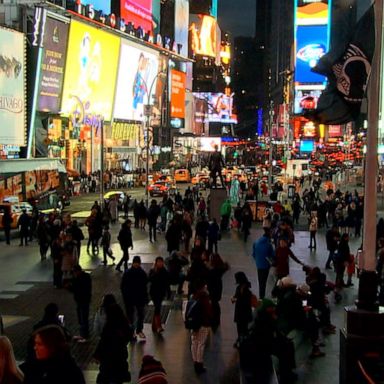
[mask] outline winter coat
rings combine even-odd
[[[118,240],[122,249],[124,249],[129,248],[133,246],[132,233],[129,227],[123,226],[120,231],[118,235]]]
[[[82,271],[79,275],[74,278],[72,282],[72,290],[76,303],[81,304],[88,304],[91,302],[92,290],[92,282],[90,274],[86,272]]]
[[[159,269],[151,269],[149,273],[149,277],[150,287],[149,292],[151,297],[153,301],[162,300],[166,297],[170,297],[171,292],[170,289],[170,277],[168,271],[164,267]]]
[[[134,305],[143,306],[148,303],[148,297],[147,288],[148,278],[146,272],[140,267],[136,268],[132,267],[124,272],[121,283],[121,290],[124,301],[126,305]]]
[[[269,269],[274,261],[275,257],[275,253],[269,237],[263,236],[255,241],[253,245],[253,251],[252,255],[256,263],[257,269]]]

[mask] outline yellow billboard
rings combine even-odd
[[[75,116],[77,121],[93,121],[96,119],[111,120],[119,55],[120,39],[111,34],[82,23],[75,21],[71,21],[69,40],[67,54],[66,69],[61,112],[66,115]]]

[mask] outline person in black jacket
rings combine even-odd
[[[80,327],[80,336],[75,336],[74,339],[81,343],[85,343],[89,336],[89,313],[92,294],[92,283],[90,274],[83,271],[81,265],[75,265],[73,269],[74,275],[72,282],[72,290],[77,307],[76,309],[77,311],[78,320]]]
[[[160,214],[160,208],[156,201],[156,200],[153,199],[149,208],[147,216],[149,229],[149,237],[151,243],[152,241],[152,237],[155,242],[156,242],[156,231],[157,221]]]
[[[120,246],[123,252],[123,255],[121,259],[117,265],[115,269],[121,272],[121,266],[124,262],[124,269],[125,271],[128,267],[129,253],[128,249],[131,248],[132,251],[133,249],[133,245],[131,227],[131,220],[126,220],[122,225],[118,236],[118,240],[120,244]]]
[[[335,286],[336,284],[335,291],[335,301],[338,302],[341,300],[341,295],[340,293],[345,285],[344,279],[345,265],[349,262],[350,258],[349,237],[348,233],[344,233],[341,237],[340,241],[338,246],[337,253],[334,258],[334,264],[336,275]]]
[[[169,257],[165,261],[169,273],[170,279],[170,284],[174,285],[178,285],[177,293],[182,295],[183,291],[183,285],[186,277],[182,270],[184,266],[188,265],[189,262],[188,259],[176,251],[173,251]]]
[[[20,234],[20,244],[18,245],[22,246],[25,244],[26,247],[28,244],[28,240],[30,228],[30,218],[25,209],[21,210],[23,212],[19,219],[18,223]]]
[[[340,234],[338,230],[336,225],[333,225],[331,229],[329,229],[326,233],[326,242],[327,248],[329,252],[328,258],[326,262],[325,268],[327,269],[331,269],[331,262],[333,262],[334,258],[336,252],[338,247],[338,243],[340,239]]]
[[[171,223],[167,231],[165,236],[167,243],[167,251],[168,251],[170,255],[174,250],[179,251],[180,247],[180,242],[182,237],[182,233],[181,226],[178,224],[176,219],[174,218]]]
[[[145,307],[148,302],[148,297],[147,288],[148,278],[146,272],[141,267],[141,258],[138,256],[134,256],[131,268],[130,268],[124,272],[121,283],[121,291],[125,306],[128,319],[130,323],[134,328],[138,337],[144,340],[146,337],[143,331],[144,313]],[[136,326],[134,326],[135,309],[136,311]]]
[[[149,275],[150,288],[149,293],[154,305],[154,314],[152,324],[152,330],[155,332],[160,333],[164,331],[161,322],[161,310],[162,302],[166,297],[170,298],[171,293],[170,288],[170,281],[169,274],[164,264],[164,259],[161,257],[156,257],[154,265],[152,269],[150,270]]]
[[[96,380],[97,384],[120,384],[131,381],[131,375],[129,371],[128,360],[128,350],[127,345],[132,339],[132,331],[128,321],[124,314],[122,308],[116,303],[106,307],[106,322],[93,357],[99,362],[99,373]]]
[[[34,349],[36,359],[28,360],[21,365],[20,367],[24,374],[24,384],[50,383],[61,384],[86,384],[81,370],[77,365],[71,356],[64,332],[61,327],[54,325],[49,325],[35,331],[34,336]]]

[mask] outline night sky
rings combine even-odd
[[[230,32],[233,38],[240,35],[247,36],[254,36],[255,19],[256,11],[256,0],[218,0],[218,16],[220,28],[224,31]]]

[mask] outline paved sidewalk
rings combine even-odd
[[[145,324],[146,342],[131,345],[129,356],[133,380],[135,383],[140,367],[141,357],[145,354],[154,354],[163,364],[168,373],[170,383],[239,383],[238,362],[238,353],[232,346],[237,334],[233,320],[233,306],[230,301],[235,289],[234,273],[240,270],[245,271],[251,281],[254,292],[258,294],[257,275],[251,255],[252,240],[261,235],[260,224],[253,224],[252,232],[249,242],[245,244],[236,230],[224,235],[219,245],[219,250],[225,260],[229,262],[231,269],[224,275],[224,292],[222,302],[222,325],[215,334],[211,334],[206,353],[207,373],[199,378],[194,374],[189,348],[189,335],[183,324],[180,311],[181,297],[169,304],[169,313],[164,334],[160,336],[152,334],[149,324]],[[73,334],[78,333],[74,303],[71,294],[67,291],[54,289],[51,283],[51,261],[40,262],[36,243],[24,249],[15,245],[8,247],[1,243],[0,261],[2,266],[0,273],[0,312],[5,316],[7,333],[13,342],[17,359],[21,361],[25,358],[25,346],[33,325],[40,319],[45,305],[52,301],[59,303],[60,313],[65,315],[66,325]],[[339,335],[326,337],[326,357],[314,360],[308,358],[310,348],[300,347],[296,357],[299,376],[298,383],[325,384],[338,383],[339,345]],[[100,265],[100,258],[88,256],[83,246],[81,258],[81,265],[92,273],[94,291],[93,296],[91,314],[93,314],[104,293],[112,292],[121,300],[119,288],[121,275],[110,266],[106,267]],[[297,232],[293,252],[307,264],[324,266],[327,255],[324,234],[320,231],[318,238],[318,251],[311,253],[308,248],[309,236],[308,232]],[[133,236],[135,248],[131,255],[141,255],[146,269],[150,267],[156,256],[166,256],[165,242],[161,234],[156,244],[149,244],[148,233],[134,229]],[[97,366],[91,359],[97,341],[93,336],[87,345],[72,345],[72,352],[86,374],[88,383],[95,383],[97,372]],[[343,306],[352,303],[355,298],[357,281],[355,287],[344,290],[344,298],[342,304],[335,306],[331,300],[333,323],[339,327],[343,326]],[[304,281],[304,274],[300,266],[292,262],[291,267],[291,274],[297,283]],[[351,250],[355,251],[361,241],[352,239]],[[116,239],[119,226],[112,226],[112,239]],[[118,244],[114,243],[113,248],[116,257],[121,255]],[[326,271],[329,278],[334,279],[334,271]],[[273,284],[273,279],[270,277],[268,294]]]

